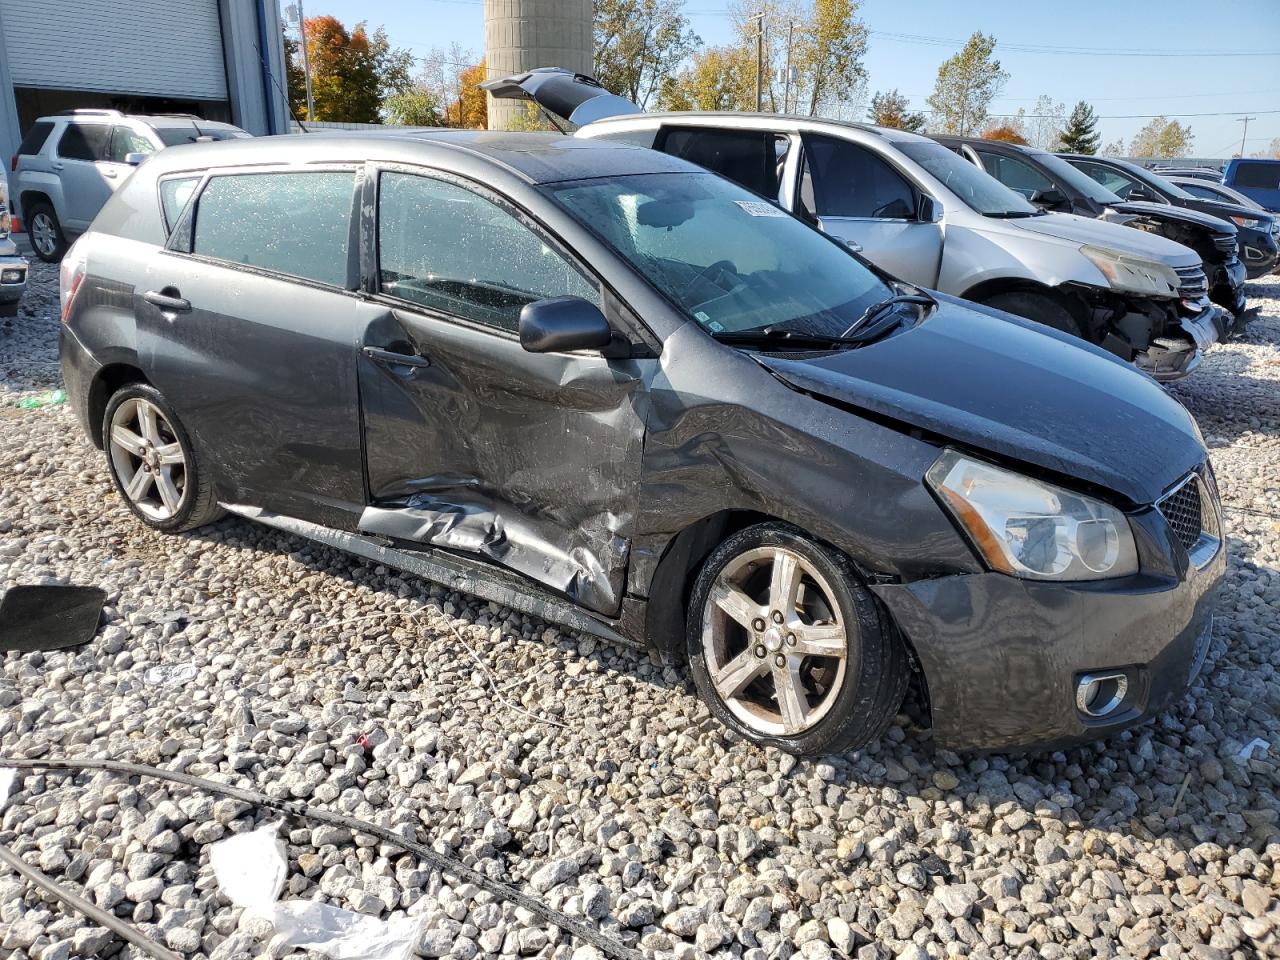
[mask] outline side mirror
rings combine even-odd
[[[1142,186],[1136,186],[1131,188],[1126,198],[1128,201],[1140,201],[1147,202],[1156,200],[1156,198],[1149,190]]]
[[[149,154],[141,152],[130,152],[125,155],[124,162],[129,165],[136,166],[141,164],[148,158]]]
[[[597,306],[582,298],[568,296],[537,301],[524,305],[519,316],[518,329],[521,345],[527,351],[535,353],[562,352],[590,349],[603,349],[610,344],[613,334],[608,322]]]
[[[1033,204],[1046,209],[1059,209],[1067,205],[1067,198],[1058,189],[1036,190],[1029,199]]]
[[[931,196],[922,193],[919,202],[917,218],[920,222],[929,223],[939,223],[943,217],[943,207],[941,203]]]

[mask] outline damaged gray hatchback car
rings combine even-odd
[[[1040,326],[890,279],[838,243],[727,180],[654,150],[551,136],[445,132],[279,138],[168,149],[139,168],[62,261],[62,368],[70,401],[133,513],[159,531],[189,530],[230,511],[609,639],[648,642],[683,660],[714,715],[746,737],[798,753],[831,753],[874,739],[896,714],[913,673],[920,679],[937,739],[953,746],[1002,747],[1098,738],[1152,714],[1178,697],[1201,667],[1224,563],[1215,483],[1194,421],[1156,383],[1108,354]]]

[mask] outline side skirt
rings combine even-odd
[[[638,645],[620,633],[611,622],[596,618],[580,608],[503,569],[460,556],[431,549],[405,550],[388,546],[371,537],[338,530],[253,506],[221,503],[222,507],[235,515],[303,537],[422,578],[569,628],[633,647]]]

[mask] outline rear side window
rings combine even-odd
[[[575,295],[600,305],[599,290],[539,235],[505,209],[461,186],[417,175],[384,172],[379,182],[378,221],[379,287],[383,293],[474,322],[515,332],[522,306],[541,299]]]
[[[848,141],[815,135],[805,139],[806,159],[805,179],[809,182],[802,184],[802,193],[808,195],[811,191],[814,210],[819,217],[840,217],[878,219],[909,219],[914,215],[916,207],[915,195],[910,183],[885,160],[869,150]]]
[[[68,125],[60,138],[57,149],[58,157],[66,159],[88,161],[98,161],[107,158],[111,128],[106,125],[73,123]]]
[[[125,163],[127,156],[131,153],[151,154],[155,151],[155,147],[148,138],[126,127],[117,126],[112,129],[109,154],[109,160],[117,163]]]
[[[1272,190],[1280,189],[1280,163],[1242,162],[1236,166],[1233,176],[1233,185],[1241,187]]]
[[[355,171],[319,171],[302,173],[235,174],[212,177],[199,197],[195,211],[192,251],[196,254],[343,287],[348,283],[348,266]],[[175,186],[175,201],[180,190]]]
[[[168,179],[161,182],[159,187],[163,217],[167,231],[172,229],[191,197],[200,181],[200,176],[193,176]]]
[[[778,197],[782,167],[789,139],[767,131],[702,129],[678,127],[666,129],[659,134],[657,146],[661,151],[696,164],[728,178],[772,201]]]
[[[34,155],[39,153],[43,147],[54,127],[53,122],[41,121],[33,124],[24,137],[16,153],[22,155]]]

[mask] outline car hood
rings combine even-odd
[[[940,296],[941,305],[927,320],[871,345],[801,359],[757,352],[756,360],[789,386],[819,398],[929,432],[966,447],[1018,461],[1118,493],[1135,504],[1149,504],[1204,460],[1205,451],[1191,415],[1156,383],[1113,356],[1073,338],[1008,315]]]
[[[1195,210],[1158,203],[1142,201],[1123,201],[1107,204],[1107,209],[1120,214],[1153,217],[1162,220],[1190,224],[1220,233],[1237,234],[1236,225],[1228,220]]]
[[[1118,224],[1072,214],[1053,213],[1043,216],[1021,218],[1002,222],[1012,223],[1032,232],[1071,242],[1096,246],[1118,251],[1134,256],[1159,261],[1174,267],[1200,264],[1200,257],[1183,245],[1162,237],[1133,230]]]

